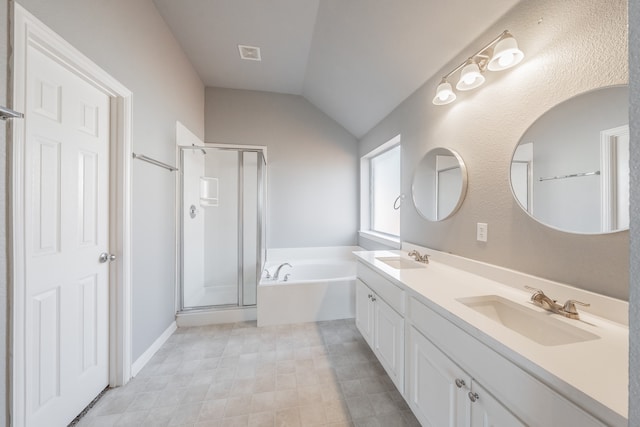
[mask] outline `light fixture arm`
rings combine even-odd
[[[481,71],[485,71],[489,60],[492,57],[486,53],[489,49],[506,36],[509,32],[508,30],[504,30],[502,33],[471,56],[447,74],[443,76],[443,79],[448,79],[452,75],[459,71],[470,61],[472,61],[477,58],[481,58],[481,61],[476,61]]]
[[[456,90],[463,91],[467,91],[475,89],[482,85],[485,81],[484,73],[488,70],[491,71],[501,71],[512,67],[516,65],[524,58],[524,53],[518,48],[516,39],[510,34],[508,30],[504,30],[501,34],[496,37],[484,46],[474,54],[443,77],[436,89],[436,94],[432,102],[435,105],[445,105],[455,101],[456,96],[451,84],[448,80],[454,73],[460,72],[460,77],[455,87]]]

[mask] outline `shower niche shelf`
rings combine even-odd
[[[215,207],[219,206],[219,185],[218,178],[210,177],[200,177],[200,205],[203,207]]]

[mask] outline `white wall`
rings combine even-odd
[[[631,205],[630,286],[630,362],[629,426],[640,426],[640,406],[636,403],[640,401],[640,55],[634,54],[629,56],[631,100],[630,121],[631,140],[630,144],[631,186]],[[640,0],[629,0],[629,52],[640,52]]]
[[[133,151],[170,164],[176,164],[175,132],[177,119],[199,136],[203,137],[204,109],[204,86],[156,9],[151,0],[55,0],[19,0],[20,4],[122,83],[133,92]],[[174,321],[175,307],[176,243],[175,222],[175,174],[135,159],[132,163],[132,226],[133,360],[137,359],[167,328]]]
[[[267,217],[267,247],[274,248],[352,245],[356,244],[356,233],[358,217],[358,159],[356,139],[339,125],[300,96],[216,88],[206,88],[205,142],[263,145],[268,146],[267,180],[268,184],[267,195],[268,212]]]
[[[520,208],[512,196],[509,184],[510,160],[516,145],[529,126],[548,109],[577,94],[602,86],[626,83],[628,78],[627,47],[627,1],[617,0],[604,2],[595,0],[540,0],[533,2],[520,2],[465,50],[400,105],[360,141],[360,153],[364,154],[395,135],[402,134],[403,156],[402,189],[409,197],[414,168],[428,149],[443,146],[457,151],[467,163],[469,184],[466,198],[459,211],[450,219],[435,223],[423,220],[408,202],[402,207],[401,236],[403,240],[521,271],[623,299],[628,299],[629,232],[622,232],[604,236],[573,235],[553,230],[534,221]],[[519,67],[501,72],[487,72],[485,85],[477,90],[459,94],[456,102],[446,106],[434,106],[431,102],[440,78],[506,28],[513,33],[526,55]],[[488,243],[476,242],[476,225],[479,221],[488,223]]]

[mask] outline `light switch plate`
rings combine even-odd
[[[488,232],[488,224],[486,223],[477,223],[477,241],[483,242],[487,242]]]

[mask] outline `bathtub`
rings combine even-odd
[[[351,318],[355,317],[355,295],[356,263],[352,252],[361,248],[355,247],[331,248],[306,248],[302,250],[277,250],[265,266],[272,276],[277,267],[284,262],[290,263],[292,267],[284,266],[277,281],[263,277],[258,285],[257,294],[257,326],[277,325]],[[284,275],[288,275],[286,282]]]

